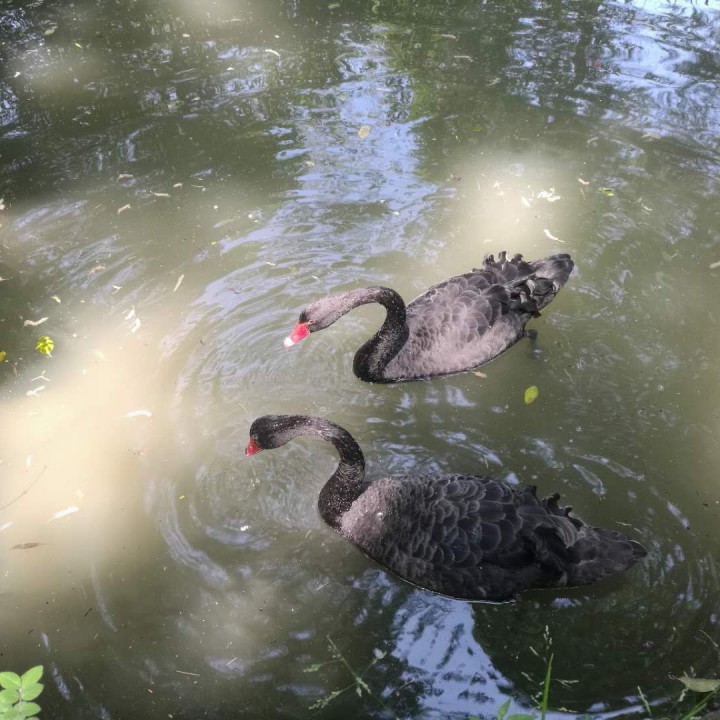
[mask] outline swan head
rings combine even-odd
[[[298,321],[290,334],[284,341],[285,347],[290,347],[296,344],[313,332],[327,328],[354,307],[368,301],[368,297],[374,292],[375,288],[365,288],[324,298],[307,305],[301,313]]]
[[[307,423],[307,419],[301,416],[273,415],[267,415],[257,418],[252,424],[249,431],[250,438],[245,450],[245,456],[253,455],[263,450],[275,449],[285,444],[294,437],[301,433],[303,428]]]

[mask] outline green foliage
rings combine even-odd
[[[0,720],[35,720],[41,709],[37,703],[31,701],[36,699],[42,692],[44,687],[39,681],[43,672],[43,666],[38,665],[30,669],[21,676],[11,672],[0,672],[0,687],[4,688],[0,692]]]
[[[524,403],[529,404],[535,402],[539,395],[539,391],[538,387],[533,385],[525,389],[524,396]]]
[[[54,340],[48,336],[43,336],[38,339],[36,346],[36,350],[41,353],[50,356],[54,347]]]

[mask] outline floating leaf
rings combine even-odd
[[[11,672],[2,672],[0,675],[0,686],[6,689],[17,689],[22,685],[22,681],[20,676],[15,673]]]
[[[614,191],[610,188],[604,187],[600,187],[599,190],[604,194],[609,197],[613,197],[615,195]]]
[[[44,688],[43,684],[39,683],[34,683],[27,686],[23,686],[22,695],[23,693],[23,700],[28,701],[33,700],[38,697],[42,692]]]
[[[514,714],[507,717],[506,720],[536,720],[535,716],[528,714],[522,713]]]
[[[506,702],[501,705],[497,712],[497,720],[503,720],[510,706],[511,701],[509,698]]]
[[[720,680],[714,679],[692,678],[685,674],[674,679],[676,679],[681,682],[690,690],[703,693],[714,692],[720,689]]]
[[[50,356],[53,350],[54,346],[54,341],[48,336],[42,336],[37,340],[36,348],[39,352]]]
[[[6,352],[4,351],[0,351],[0,363],[4,361],[6,357]]]
[[[61,299],[56,295],[52,295],[54,296],[51,296],[51,299],[55,301],[59,304],[61,303]]]
[[[525,389],[524,396],[524,402],[529,405],[536,401],[539,395],[539,391],[538,387],[533,385]]]
[[[41,710],[40,706],[36,703],[32,702],[24,703],[19,704],[16,709],[19,713],[20,717],[24,719],[28,719],[37,715]]]
[[[56,25],[55,27],[51,27],[45,30],[43,34],[45,35],[43,36],[51,36],[57,29]]]
[[[27,685],[38,683],[43,673],[43,665],[38,665],[31,668],[22,675],[21,679],[23,686],[29,686]],[[27,699],[33,699],[32,697]]]
[[[74,42],[74,45],[79,48],[82,49],[83,49],[83,46],[77,42]]]
[[[7,707],[15,703],[20,699],[19,690],[16,688],[7,688],[7,689],[0,691],[0,704],[1,704]]]
[[[358,133],[358,135],[361,140],[363,140],[367,138],[370,133],[371,129],[372,128],[368,125],[363,125],[359,128]]]

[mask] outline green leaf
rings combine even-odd
[[[318,664],[314,664],[309,666],[302,671],[306,673],[316,672],[326,663],[320,663]]]
[[[50,356],[54,347],[54,341],[48,336],[42,336],[37,340],[36,348],[39,352]]]
[[[7,353],[4,351],[0,351],[0,363],[4,361]]]
[[[26,718],[30,717],[39,713],[41,709],[39,705],[33,702],[22,702],[17,705],[17,709],[22,717],[22,718]]]
[[[539,395],[539,391],[538,387],[533,385],[525,389],[524,396],[524,400],[525,404],[531,404],[536,401]]]
[[[21,682],[24,688],[27,688],[27,686],[34,684],[38,682],[42,676],[43,672],[43,665],[38,665],[31,668],[27,671],[21,676]]]
[[[57,27],[50,27],[43,32],[44,36],[51,36],[57,29]]]
[[[0,675],[0,686],[7,689],[16,689],[20,687],[22,683],[20,676],[15,673],[9,672],[2,672]]]
[[[511,701],[509,698],[506,702],[501,705],[497,712],[497,720],[502,720],[506,714],[510,706]]]
[[[535,716],[530,714],[522,713],[514,714],[507,717],[506,720],[535,720]]]
[[[0,691],[0,697],[5,705],[11,705],[17,702],[20,698],[19,689],[15,688],[8,688]]]
[[[609,197],[613,197],[615,195],[614,191],[610,188],[604,187],[600,187],[599,190],[604,194]]]
[[[39,683],[35,683],[28,685],[23,685],[21,691],[23,700],[30,701],[28,700],[33,700],[39,696],[42,692],[44,688],[43,684]]]
[[[717,691],[720,687],[720,680],[714,679],[692,678],[685,674],[674,679],[676,679],[684,684],[689,690],[704,693]]]
[[[3,720],[25,720],[19,711],[14,707],[4,712],[2,716]]]

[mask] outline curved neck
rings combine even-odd
[[[334,529],[339,530],[342,515],[349,510],[352,504],[364,491],[365,462],[361,449],[349,433],[342,428],[328,421],[322,421],[313,432],[332,444],[338,452],[340,459],[337,469],[327,482],[319,493],[318,506],[321,516],[326,523]]]
[[[385,379],[384,371],[389,362],[394,358],[407,341],[409,334],[409,330],[406,323],[406,306],[400,295],[390,288],[380,287],[371,287],[358,292],[358,304],[377,303],[383,305],[387,312],[385,320],[380,330],[361,347],[357,352],[354,359],[353,370],[357,377],[364,381],[381,382]]]

